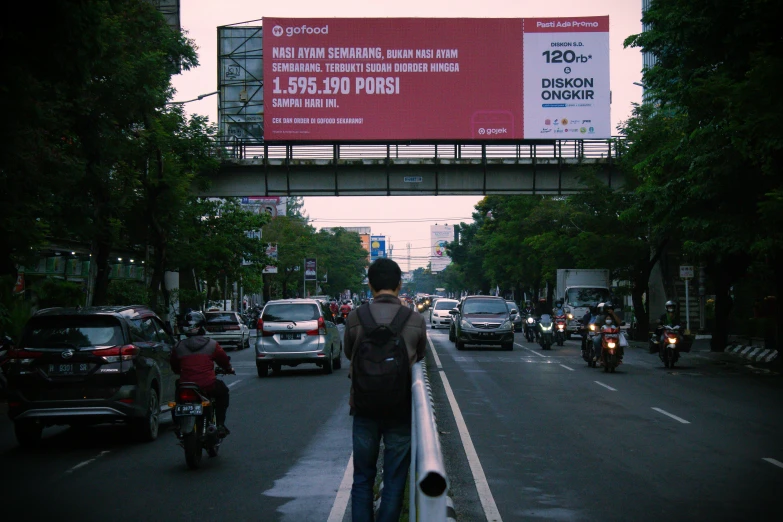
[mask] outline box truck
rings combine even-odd
[[[579,324],[578,322],[592,306],[611,299],[610,280],[610,274],[608,269],[557,269],[557,275],[555,300],[562,299],[565,307],[569,309],[571,316],[568,320],[568,337],[577,332]]]

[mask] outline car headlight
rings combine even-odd
[[[466,319],[462,319],[460,323],[461,327],[464,328],[471,328],[474,326]]]
[[[513,324],[511,320],[507,320],[501,325],[500,329],[511,329],[513,328]]]

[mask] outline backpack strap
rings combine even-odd
[[[392,321],[389,325],[390,330],[395,334],[393,335],[398,335],[409,318],[412,314],[412,311],[408,308],[404,306],[400,306],[398,311]]]
[[[369,331],[375,330],[378,326],[373,317],[369,309],[369,304],[365,304],[360,306],[357,310],[357,314],[361,325]]]

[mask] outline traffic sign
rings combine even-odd
[[[694,277],[694,267],[691,265],[682,265],[679,267],[680,271],[680,277],[683,279],[690,279]]]

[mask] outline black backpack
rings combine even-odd
[[[401,334],[404,325],[412,314],[411,310],[402,305],[389,325],[378,325],[373,318],[368,305],[362,305],[357,310],[358,317],[363,329],[364,335],[352,359],[352,374],[353,398],[355,411],[358,415],[370,417],[399,418],[410,416],[411,386],[410,364],[406,344]]]

